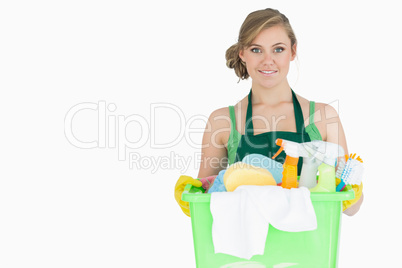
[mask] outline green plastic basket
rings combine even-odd
[[[289,232],[281,231],[269,225],[268,235],[266,240],[265,251],[263,255],[255,255],[249,260],[221,253],[215,254],[212,238],[212,216],[210,210],[210,202],[211,194],[204,194],[201,188],[196,188],[189,184],[186,186],[181,199],[189,202],[190,208],[195,254],[197,268],[261,268],[265,267],[269,268],[282,267],[330,268],[337,267],[338,253],[340,234],[340,228],[342,209],[342,200],[349,200],[354,198],[354,192],[352,191],[329,193],[311,193],[311,198],[313,206],[315,210],[317,221],[317,229],[313,231],[295,232]]]

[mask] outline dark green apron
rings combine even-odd
[[[304,120],[302,110],[300,104],[297,99],[296,94],[292,91],[293,104],[296,126],[296,132],[274,131],[254,135],[254,131],[252,117],[252,89],[248,96],[248,104],[246,117],[245,132],[241,137],[236,154],[235,162],[241,161],[246,155],[256,153],[271,157],[281,148],[274,142],[279,138],[300,143],[311,141],[309,136],[305,131]],[[283,164],[286,157],[285,151],[283,151],[274,159]],[[298,167],[298,174],[300,175],[302,164],[302,158],[299,158]]]

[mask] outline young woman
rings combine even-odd
[[[290,63],[295,59],[297,50],[297,40],[287,17],[274,9],[257,10],[249,14],[242,25],[239,33],[238,42],[229,48],[226,52],[227,66],[233,69],[240,79],[252,78],[252,86],[250,93],[234,106],[226,107],[215,110],[210,116],[203,137],[202,158],[199,170],[198,178],[216,175],[229,164],[242,160],[246,154],[257,153],[272,157],[279,148],[275,143],[276,139],[280,138],[300,143],[315,140],[321,140],[338,144],[348,153],[346,140],[340,119],[335,109],[329,105],[311,102],[297,94],[291,88],[287,79]],[[363,199],[362,197],[343,212],[348,215],[354,215],[359,209]],[[282,152],[275,160],[283,162],[286,155]],[[299,172],[301,168],[301,161],[299,161]]]

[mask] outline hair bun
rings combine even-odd
[[[226,64],[228,68],[234,69],[237,76],[242,79],[247,79],[249,76],[247,69],[245,65],[242,61],[239,55],[240,49],[240,45],[241,44],[237,43],[233,45],[226,51]]]

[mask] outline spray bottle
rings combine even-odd
[[[336,188],[335,175],[335,169],[337,158],[345,155],[343,148],[340,145],[328,142],[320,141],[314,141],[310,142],[312,146],[303,147],[317,159],[322,162],[318,168],[319,173],[318,184],[314,187],[309,190],[312,192],[335,192]]]
[[[303,164],[300,176],[299,187],[306,187],[315,192],[335,192],[335,164],[338,157],[344,155],[344,151],[342,147],[337,144],[321,141],[314,141],[302,143],[298,143],[281,139],[277,139],[276,144],[282,147],[278,151],[271,159],[275,159],[284,149],[287,154],[283,168],[282,188],[297,188],[297,165],[299,157],[303,157]],[[317,179],[317,169],[319,173],[319,180],[318,184],[316,183]]]
[[[305,156],[302,154],[306,153],[302,148],[299,143],[293,142],[287,140],[281,139],[277,139],[276,144],[281,147],[277,152],[271,159],[275,159],[283,150],[285,150],[286,156],[285,161],[283,165],[282,182],[282,187],[288,189],[293,188],[297,188],[297,167],[298,161],[300,156]]]
[[[314,188],[317,184],[317,176],[318,168],[322,162],[316,158],[312,156],[308,156],[310,157],[303,157],[303,163],[300,175],[299,183],[299,187]]]
[[[317,172],[319,167],[323,162],[324,156],[330,157],[330,154],[326,156],[326,148],[327,142],[318,140],[316,141],[302,143],[303,148],[306,152],[302,156],[308,155],[308,157],[303,157],[303,164],[300,176],[299,187],[303,186],[309,188],[309,189],[314,188],[317,184]],[[331,144],[327,146],[334,147]]]

